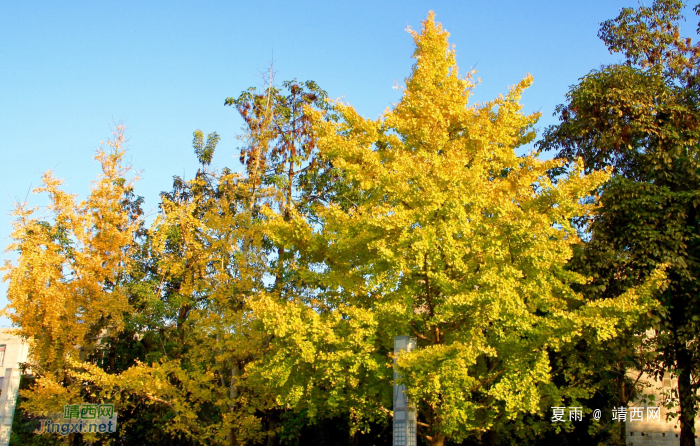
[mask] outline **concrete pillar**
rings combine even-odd
[[[415,407],[412,407],[405,394],[405,386],[395,384],[399,377],[395,369],[394,374],[393,399],[393,446],[417,446],[416,413]],[[416,348],[416,338],[408,336],[396,336],[394,342],[394,354],[398,356],[401,351],[409,352]],[[393,364],[396,366],[396,359]]]
[[[16,402],[18,396],[20,376],[20,370],[17,368],[6,368],[3,382],[5,388],[0,399],[0,404],[2,408],[2,419],[0,423],[0,446],[5,446],[9,444],[11,430]]]

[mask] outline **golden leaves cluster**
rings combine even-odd
[[[22,336],[33,339],[31,356],[43,359],[37,366],[57,371],[66,357],[76,357],[98,347],[100,334],[110,330],[120,330],[123,316],[130,308],[123,286],[133,261],[135,234],[141,223],[138,216],[129,213],[124,207],[124,200],[133,190],[134,177],[126,179],[131,168],[122,164],[125,140],[122,126],[118,126],[113,138],[102,146],[94,156],[102,167],[102,174],[93,184],[89,198],[76,203],[76,197],[61,190],[61,181],[48,172],[44,175],[41,186],[33,192],[48,194],[49,202],[46,215],[40,215],[38,207],[29,208],[19,203],[14,212],[16,219],[11,237],[14,241],[6,250],[19,252],[18,263],[5,262],[5,279],[9,281],[7,314]]]

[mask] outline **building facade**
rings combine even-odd
[[[393,446],[417,446],[417,437],[416,410],[410,403],[405,394],[405,385],[397,385],[396,383],[399,378],[398,372],[394,371],[393,400]],[[417,344],[415,337],[405,336],[396,336],[394,342],[394,352],[397,357],[403,351],[409,352],[415,349]],[[396,358],[393,363],[396,365]]]
[[[18,395],[21,372],[20,363],[27,362],[28,347],[26,343],[18,336],[12,334],[13,329],[7,328],[0,328],[0,446],[7,446],[9,442],[15,407]]]
[[[648,417],[648,405],[640,401],[629,405],[628,414],[632,414],[634,410],[643,415],[643,419],[633,419],[629,416],[626,422],[626,441],[629,446],[678,446],[680,442],[680,427],[678,418],[667,421],[669,410],[664,407],[664,403],[670,399],[677,401],[677,380],[667,373],[661,382],[655,380],[644,373],[640,380],[646,388],[643,393],[654,396],[654,405],[659,407],[659,417]],[[700,416],[695,421],[695,426],[700,428]],[[695,444],[700,445],[697,434]]]

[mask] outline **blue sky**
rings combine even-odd
[[[417,30],[430,9],[451,34],[462,73],[475,65],[482,82],[475,90],[474,101],[489,100],[531,72],[535,83],[522,97],[526,112],[541,110],[540,129],[555,122],[552,114],[568,89],[590,70],[621,59],[609,54],[596,35],[601,21],[615,17],[621,7],[637,5],[633,0],[559,1],[413,1],[281,2],[75,1],[49,2],[0,0],[0,245],[7,247],[13,203],[39,184],[41,173],[51,168],[57,177],[66,179],[65,188],[84,197],[100,168],[91,158],[100,141],[109,137],[112,121],[125,121],[130,142],[127,158],[143,173],[136,192],[146,198],[146,209],[156,209],[159,192],[171,188],[173,174],[191,178],[197,169],[191,146],[193,130],[216,131],[222,136],[213,164],[237,169],[236,138],[243,124],[232,108],[223,106],[225,98],[262,83],[259,75],[273,58],[278,82],[291,78],[315,80],[332,98],[343,97],[365,116],[374,118],[398,99],[395,80],[402,84],[412,65],[413,40],[405,30],[409,26]],[[695,17],[689,16],[686,35],[695,29]],[[0,286],[0,306],[5,304],[6,283]],[[30,195],[30,203],[41,205],[46,201]],[[12,254],[2,253],[2,259],[14,258]]]

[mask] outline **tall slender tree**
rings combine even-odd
[[[129,167],[123,163],[125,137],[122,125],[116,127],[113,139],[102,145],[94,157],[101,165],[102,175],[94,182],[88,199],[78,202],[75,196],[61,190],[61,181],[55,178],[50,171],[44,174],[42,185],[33,192],[47,194],[50,202],[45,215],[23,203],[17,205],[11,245],[7,249],[19,253],[17,263],[6,262],[4,279],[9,281],[7,314],[21,336],[30,340],[30,366],[37,378],[35,386],[23,395],[29,398],[24,406],[33,412],[61,412],[63,404],[81,401],[91,395],[75,375],[75,363],[82,361],[113,361],[114,345],[111,340],[125,330],[128,315],[133,309],[130,297],[130,278],[136,262],[139,240],[144,234],[140,207],[141,199],[135,196]]]
[[[668,264],[669,287],[657,296],[660,306],[648,328],[652,328],[655,356],[646,369],[660,377],[669,370],[678,377],[679,413],[682,446],[695,445],[694,420],[697,414],[700,367],[700,352],[698,348],[700,296],[700,223],[698,209],[700,202],[700,153],[698,149],[700,114],[700,86],[699,79],[700,45],[681,35],[679,23],[682,18],[683,2],[676,0],[656,0],[650,7],[624,8],[617,18],[603,22],[599,35],[611,52],[621,54],[626,59],[621,63],[603,67],[586,75],[567,93],[567,103],[556,108],[560,124],[547,129],[539,146],[541,150],[557,151],[557,156],[573,161],[582,159],[586,172],[613,166],[614,176],[601,187],[601,207],[596,211],[591,232],[591,241],[584,253],[584,268],[596,277],[592,285],[594,294],[605,297],[612,292],[639,284],[661,263]]]

